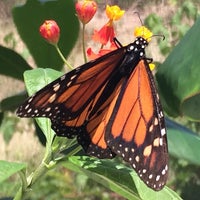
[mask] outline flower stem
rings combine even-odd
[[[17,192],[14,198],[14,200],[20,200],[25,199],[25,195],[26,196],[28,191],[30,191],[30,190],[35,183],[48,171],[50,167],[47,166],[54,166],[51,164],[52,160],[52,152],[49,147],[46,147],[46,150],[44,158],[40,164],[33,173],[32,173],[25,179],[24,175],[22,172],[20,175],[22,181],[22,185]],[[56,164],[54,161],[54,165]]]
[[[85,48],[86,50],[85,45],[85,25],[83,22],[82,36],[82,48],[84,61],[86,64],[87,60],[86,53]]]
[[[63,61],[68,67],[71,71],[72,70],[74,69],[67,61],[60,50],[60,49],[56,43],[55,47],[58,53]]]
[[[25,199],[28,193],[31,189],[33,185],[39,181],[43,175],[44,175],[51,169],[57,165],[59,161],[61,161],[66,157],[72,156],[73,155],[77,153],[81,148],[80,146],[76,147],[75,146],[77,145],[74,140],[68,140],[67,142],[65,141],[66,144],[63,144],[62,142],[55,146],[55,148],[52,148],[52,143],[48,143],[47,141],[46,148],[46,149],[44,157],[42,161],[39,165],[34,172],[32,172],[27,178],[26,175],[26,171],[22,171],[20,172],[20,176],[22,181],[22,185],[19,189],[15,195],[14,200],[20,200]],[[69,148],[72,147],[72,149],[67,155],[65,155],[59,156],[60,152],[63,150],[62,147]],[[74,145],[75,148],[73,148]]]

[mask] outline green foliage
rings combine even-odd
[[[117,162],[108,160],[101,160],[84,156],[83,157],[73,156],[68,159],[68,162],[64,162],[64,166],[74,171],[85,174],[89,177],[105,186],[105,187],[110,189],[127,199],[134,200],[144,199],[153,200],[157,198],[165,200],[172,199],[181,199],[177,194],[168,188],[166,186],[162,191],[156,192],[147,187],[140,179],[133,170],[121,164],[117,164]]]
[[[184,21],[194,21],[197,19],[198,15],[198,9],[194,2],[188,1],[184,1],[183,3],[181,2],[177,2],[177,6],[179,7],[177,11],[174,15],[170,16],[169,17],[168,21],[169,21],[167,25],[163,21],[161,17],[154,13],[150,14],[145,20],[145,25],[147,25],[147,27],[151,28],[151,31],[155,34],[162,34],[165,36],[165,40],[161,42],[159,40],[158,45],[162,54],[164,55],[168,55],[171,50],[173,49],[174,45],[178,42],[180,38],[182,38],[189,29],[190,27],[191,26]]]
[[[68,1],[64,0],[54,1],[50,1],[30,0],[24,5],[20,7],[15,7],[13,10],[13,18],[16,25],[19,33],[21,37],[26,44],[38,67],[44,68],[48,66],[54,69],[60,70],[63,66],[63,62],[53,46],[49,45],[39,34],[39,28],[42,23],[47,19],[52,19],[56,21],[61,29],[61,36],[59,41],[59,45],[62,52],[64,56],[68,55],[73,47],[78,36],[79,27],[79,23],[75,15],[74,3],[72,0]]]
[[[200,22],[200,17],[193,26],[181,40],[157,71],[156,78],[158,82],[159,89],[161,96],[163,105],[165,109],[168,114],[173,116],[177,116],[182,114],[193,120],[200,120],[200,100],[199,96],[200,90],[200,83],[199,85],[200,76],[199,72],[200,60],[198,53],[200,50],[199,34]]]
[[[27,70],[31,69],[31,66],[18,54],[14,51],[5,47],[1,46],[0,47],[0,74],[6,75],[19,80],[23,80],[23,72]]]
[[[169,33],[167,29],[167,28],[164,27],[164,24],[162,18],[161,19],[158,15],[154,14],[150,14],[145,20],[145,25],[146,23],[147,27],[150,27],[152,32],[156,34],[162,34],[164,33],[165,40],[162,40],[164,41],[158,43],[160,50],[163,55],[165,55],[169,53],[171,46],[170,48],[169,41]]]
[[[46,85],[51,82],[57,78],[62,75],[62,73],[54,70],[52,69],[44,69],[38,68],[38,69],[26,71],[24,74],[24,79],[26,83],[28,94],[31,95],[33,94],[42,88]],[[55,134],[51,128],[50,127],[50,120],[46,118],[45,118],[38,120],[37,118],[36,120],[40,128],[43,132],[45,135],[47,139],[47,143],[48,143],[51,145]],[[34,83],[38,82],[37,83],[37,84]]]
[[[200,152],[199,148],[200,144],[200,137],[196,134],[190,130],[183,126],[174,122],[174,121],[167,119],[166,120],[168,135],[168,146],[170,154],[171,155],[179,159],[183,160],[188,161],[188,163],[200,166]]]
[[[0,183],[2,182],[8,178],[12,175],[16,173],[17,172],[21,171],[22,173],[22,170],[26,168],[26,164],[20,163],[7,162],[7,161],[0,160]]]
[[[0,132],[2,133],[4,140],[7,144],[9,143],[12,137],[15,132],[16,128],[16,123],[18,120],[15,116],[11,115],[10,115],[7,113],[5,113],[5,115],[2,119],[1,125],[0,128]]]
[[[25,5],[14,7],[13,12],[13,17],[15,24],[22,39],[25,43],[34,60],[37,65],[36,67],[40,67],[44,68],[49,67],[59,70],[61,70],[64,64],[62,60],[53,46],[48,44],[39,34],[39,28],[42,23],[47,19],[52,19],[56,20],[61,28],[61,35],[59,44],[63,54],[67,57],[74,45],[78,37],[79,29],[79,23],[75,15],[74,4],[73,0],[46,1],[32,0],[27,2]],[[15,51],[2,46],[0,46],[0,74],[2,74],[23,81],[23,75],[24,71],[34,68],[30,66],[24,58],[15,52]],[[0,108],[1,112],[8,111],[13,111],[24,101],[27,96],[22,93],[16,95],[8,98],[3,99],[0,103]],[[5,39],[8,44],[9,38],[13,43],[12,48],[15,47],[14,39],[13,39],[12,35],[8,35]]]
[[[11,33],[9,33],[4,37],[4,41],[6,45],[8,45],[11,49],[15,49],[16,45],[16,40],[14,39],[14,35],[11,31]]]

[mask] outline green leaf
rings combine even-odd
[[[194,133],[190,130],[181,125],[174,122],[168,119],[166,121],[167,126],[168,146],[170,154],[180,159],[182,159],[186,160],[191,164],[199,165],[200,167],[200,137]]]
[[[200,78],[199,68],[200,64],[200,55],[199,57],[200,47],[199,33],[200,25],[200,17],[179,43],[173,50],[162,65],[158,69],[156,76],[159,88],[162,103],[164,108],[169,115],[173,116],[184,115],[189,118],[193,120],[200,120],[200,100],[199,96],[200,92],[200,86],[199,82]]]
[[[5,114],[2,121],[0,128],[0,135],[1,133],[3,137],[5,142],[8,144],[12,138],[15,132],[16,127],[17,119],[15,116],[7,114],[6,112]]]
[[[0,182],[2,182],[8,178],[12,175],[16,173],[17,172],[21,171],[21,170],[26,168],[26,164],[22,163],[7,162],[7,161],[0,160]]]
[[[59,70],[63,67],[63,62],[55,49],[55,47],[46,42],[39,34],[39,27],[45,20],[50,19],[55,20],[58,24],[61,30],[60,37],[59,46],[64,56],[67,57],[74,45],[78,37],[79,29],[79,23],[77,18],[75,14],[74,1],[72,0],[48,0],[28,0],[25,5],[16,7],[13,10],[13,17],[19,33],[22,39],[26,44],[36,63],[38,67],[43,67],[41,68],[50,67]]]
[[[92,179],[100,183],[111,190],[119,194],[127,199],[136,200],[149,200],[162,199],[162,200],[177,199],[175,200],[181,199],[177,194],[170,189],[166,187],[162,190],[158,192],[156,192],[149,188],[144,184],[133,170],[125,166],[116,163],[111,160],[103,159],[101,160],[85,156],[79,157],[81,156],[73,156],[68,158],[68,162],[63,163],[64,166],[74,171],[85,174]]]
[[[23,73],[26,69],[27,70],[31,69],[31,66],[18,54],[14,51],[10,49],[6,48],[2,46],[0,46],[0,74],[1,74],[12,77],[13,78],[20,79],[18,80],[23,80]]]
[[[62,75],[62,73],[54,70],[52,69],[45,69],[37,68],[39,69],[30,70],[25,72],[24,75],[25,84],[29,95],[31,95],[33,94],[54,80]],[[37,118],[36,120],[39,126],[45,135],[46,138],[48,143],[51,144],[53,140],[55,134],[53,130],[50,127],[50,120],[46,118]]]
[[[62,73],[52,69],[46,68],[48,69],[37,68],[39,69],[36,69],[25,71],[24,75],[24,79],[27,90],[29,95],[32,95],[42,88],[56,79],[62,75]]]

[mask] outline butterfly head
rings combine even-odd
[[[132,54],[133,52],[135,58],[136,54],[137,55],[141,58],[143,58],[145,55],[145,49],[148,45],[148,41],[142,37],[137,37],[134,42],[128,45],[127,48],[127,52],[131,53]]]
[[[138,52],[140,57],[144,57],[145,51],[146,46],[147,46],[151,39],[152,35],[153,35],[151,31],[144,26],[139,26],[141,27],[136,27],[134,31],[134,35],[136,36],[136,41],[135,39],[134,43],[130,44],[127,49],[128,52],[136,52],[134,53]]]

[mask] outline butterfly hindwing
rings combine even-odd
[[[94,107],[93,112],[90,113],[89,119],[85,125],[83,133],[79,134],[78,138],[77,136],[78,141],[83,147],[87,154],[93,156],[100,158],[110,158],[115,157],[116,154],[113,152],[107,144],[105,140],[105,133],[106,125],[112,112],[120,91],[121,87],[121,81],[119,81],[113,76],[109,82],[103,90],[102,94],[98,99]],[[109,87],[111,94],[105,100],[105,96],[104,92],[108,94],[109,94],[107,90]],[[118,82],[117,84],[113,84],[117,81]],[[120,78],[121,79],[119,75],[118,78]],[[101,104],[99,107],[99,103]]]

